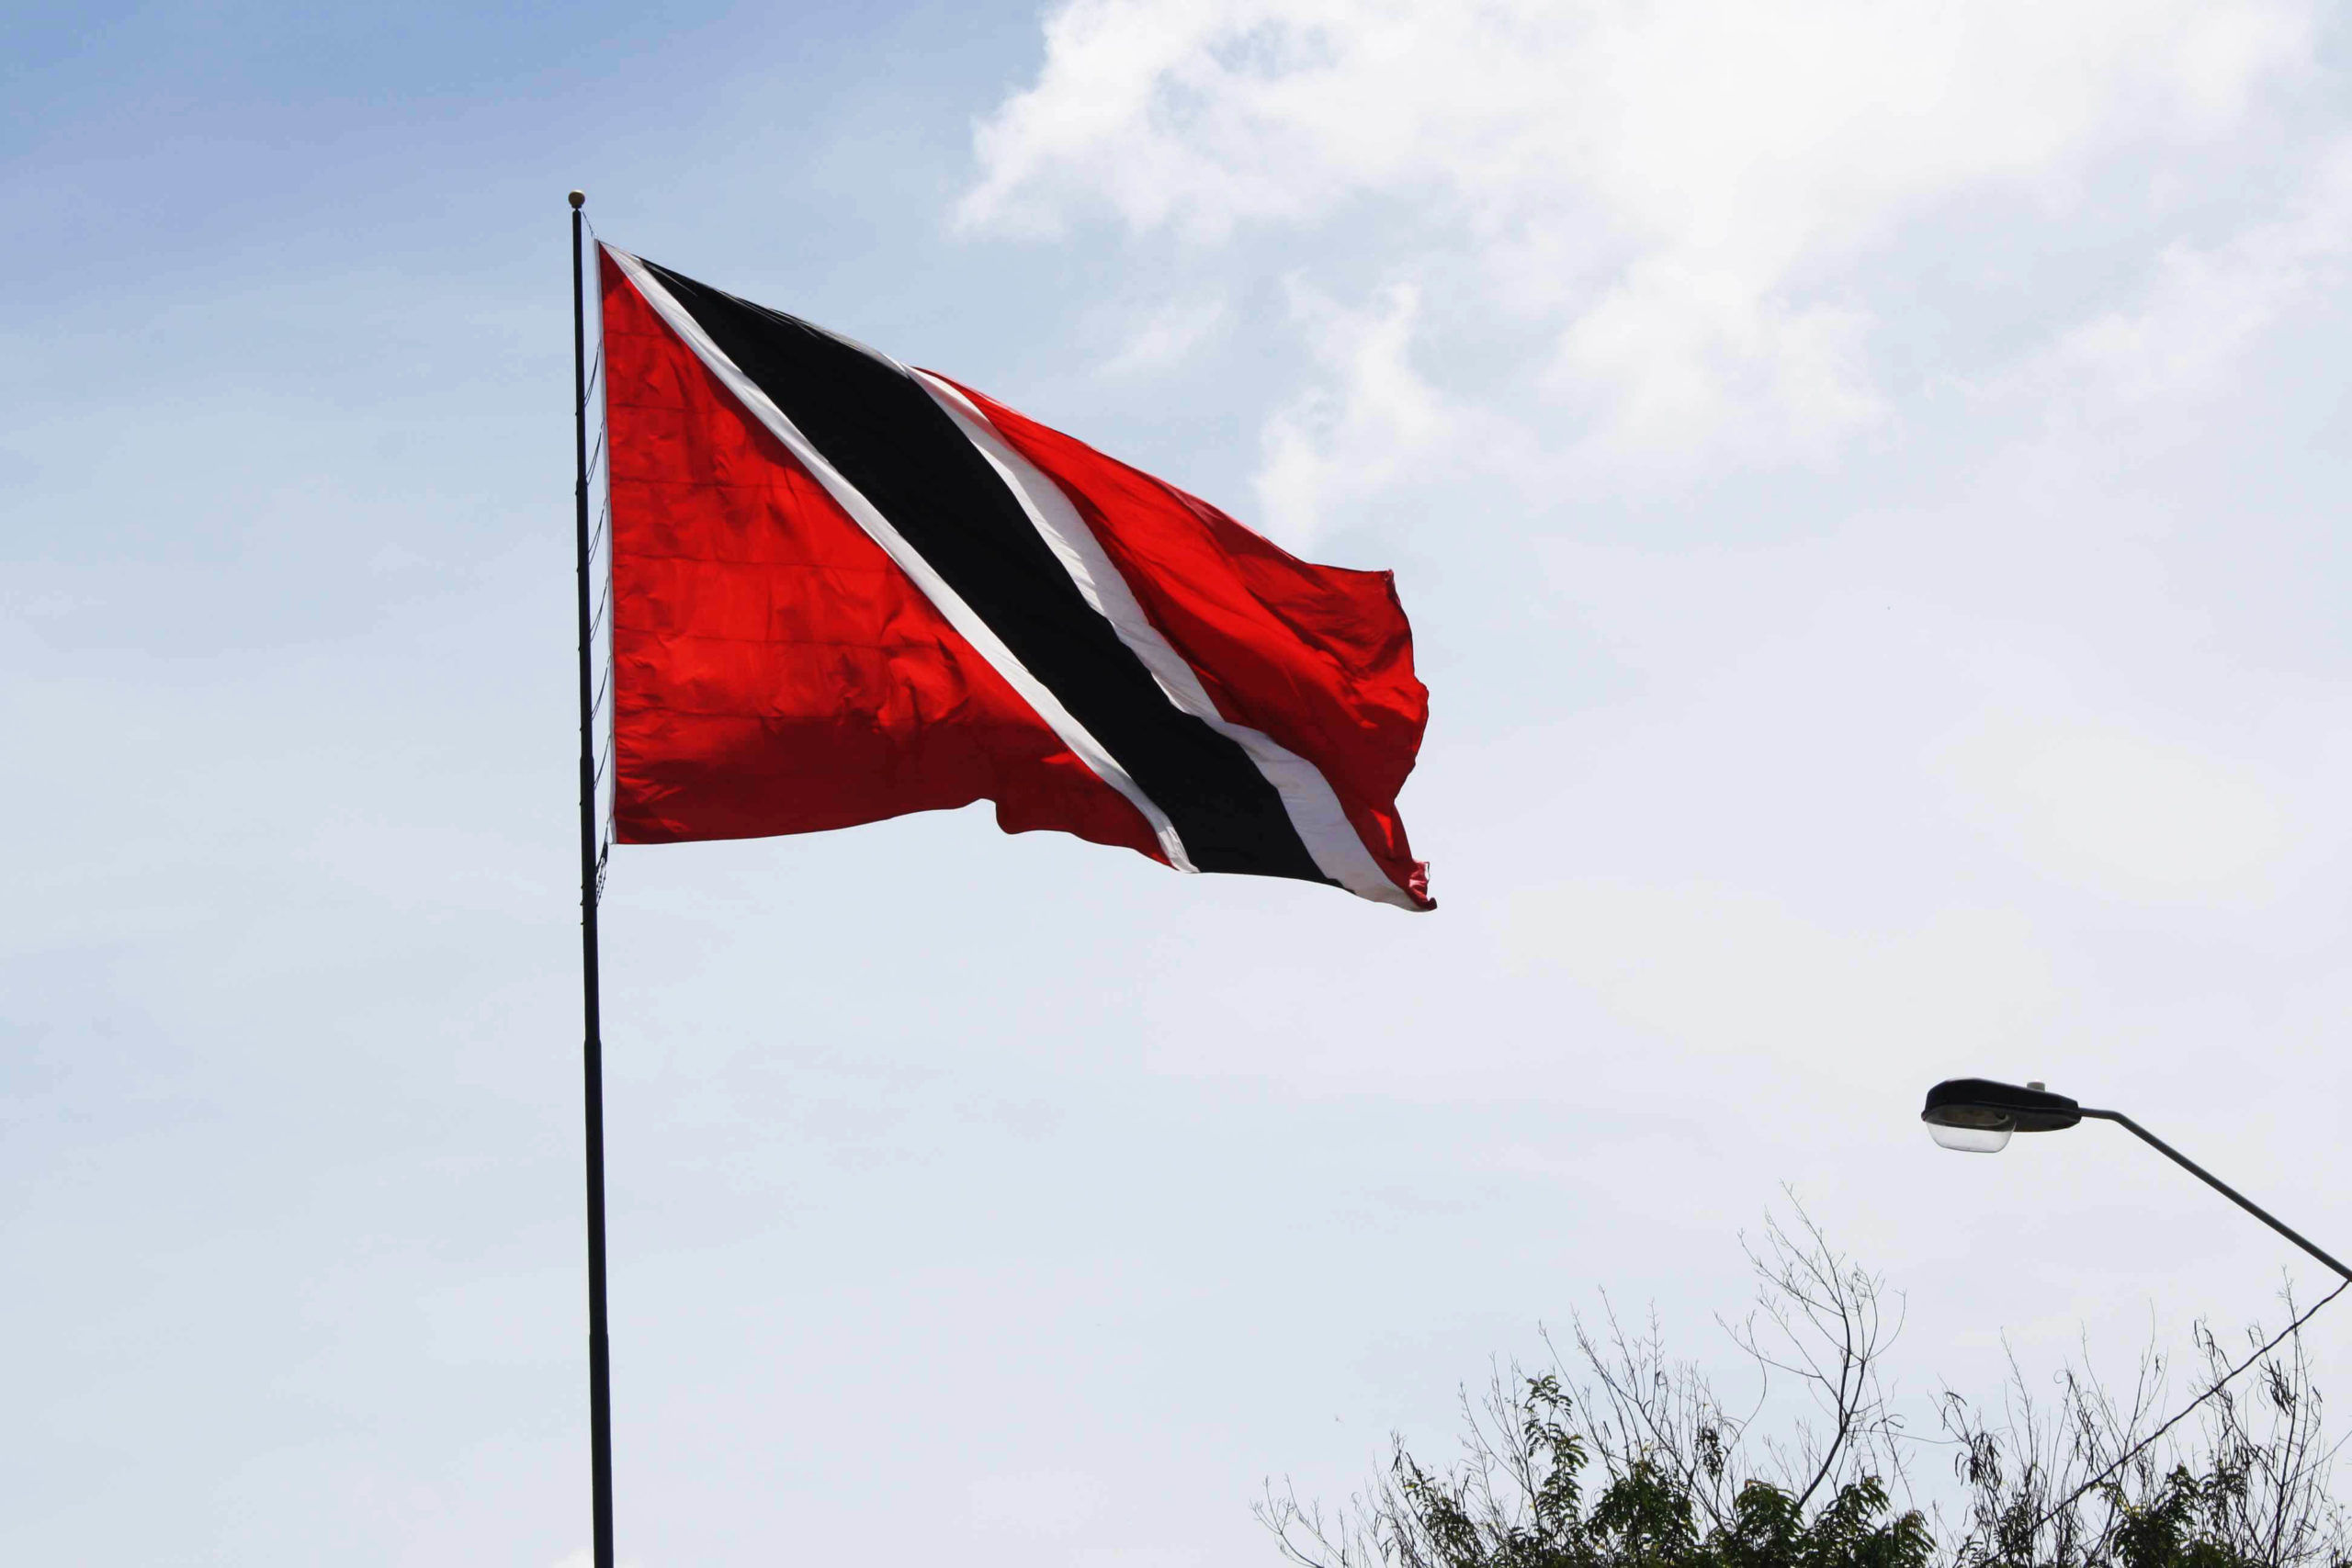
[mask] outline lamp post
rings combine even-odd
[[[1980,1078],[1960,1078],[1940,1082],[1928,1091],[1922,1117],[1939,1145],[1963,1152],[1996,1153],[2006,1146],[2012,1134],[2064,1130],[2088,1119],[2116,1122],[2243,1208],[2350,1283],[2351,1269],[2120,1111],[2086,1108],[2068,1097],[2050,1092],[2039,1081],[2022,1087]]]

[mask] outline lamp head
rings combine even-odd
[[[1943,1081],[1928,1090],[1922,1116],[1939,1145],[1964,1152],[1995,1153],[2005,1147],[2012,1133],[2059,1130],[2074,1126],[2083,1118],[2076,1100],[2047,1091],[2039,1082],[2021,1087],[1979,1078],[1962,1078]]]

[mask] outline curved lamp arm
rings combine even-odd
[[[2348,1281],[2352,1281],[2352,1269],[2327,1253],[2120,1111],[2082,1108],[2078,1113],[2084,1118],[2115,1122],[2199,1179]]]

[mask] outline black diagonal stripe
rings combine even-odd
[[[745,301],[649,263],[647,266],[719,347],[990,626],[1014,656],[1110,753],[1170,819],[1198,869],[1328,881],[1308,854],[1276,791],[1238,744],[1175,706],[1107,621],[1087,603],[996,471],[920,385],[902,370],[857,345],[793,317]]]

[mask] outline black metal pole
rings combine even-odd
[[[2081,1117],[2110,1121],[2120,1125],[2199,1179],[2348,1281],[2352,1281],[2352,1270],[2338,1260],[2120,1111],[2080,1108]]]
[[[582,223],[583,193],[570,192],[574,334],[578,666],[580,723],[579,797],[584,1030],[582,1055],[584,1098],[594,1568],[614,1568],[609,1365],[607,1315],[597,897],[592,622]]]

